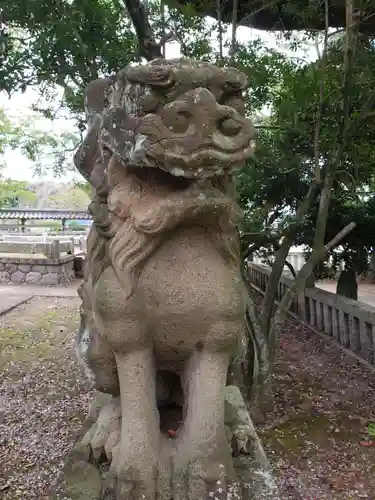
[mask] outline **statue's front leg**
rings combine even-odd
[[[229,352],[215,352],[208,346],[194,352],[187,366],[183,381],[185,396],[185,416],[183,425],[179,432],[174,460],[173,479],[173,500],[206,500],[210,498],[239,498],[230,447],[225,430],[225,386],[230,356]]]
[[[113,458],[103,496],[105,499],[128,500],[155,500],[157,485],[160,473],[160,466],[159,462],[160,446],[159,414],[156,399],[156,382],[155,363],[152,348],[145,348],[140,350],[123,353],[116,353],[116,358],[120,387],[121,409],[121,436],[120,441],[113,451]]]

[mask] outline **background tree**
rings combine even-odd
[[[324,13],[323,51],[315,64],[309,64],[296,58],[288,58],[258,41],[247,43],[236,40],[237,24],[244,22],[241,13],[242,4],[232,12],[232,27],[223,23],[224,3],[216,5],[217,23],[198,16],[190,3],[181,9],[176,3],[166,8],[156,0],[147,3],[147,9],[137,0],[85,0],[26,2],[4,7],[1,29],[0,86],[9,93],[38,84],[47,103],[54,97],[57,85],[64,89],[63,101],[76,116],[81,130],[84,128],[82,90],[91,79],[111,74],[128,64],[162,55],[164,40],[177,39],[184,55],[220,64],[233,64],[249,76],[249,87],[246,93],[246,108],[259,127],[258,148],[254,159],[237,178],[240,200],[246,214],[245,223],[241,230],[244,250],[248,251],[249,244],[264,248],[271,245],[276,256],[268,284],[260,318],[251,304],[249,318],[259,338],[265,338],[273,358],[277,341],[277,328],[296,291],[302,287],[319,262],[353,227],[351,219],[344,230],[325,243],[332,199],[336,202],[337,193],[352,193],[353,177],[365,183],[371,176],[370,124],[365,120],[372,109],[372,96],[359,89],[371,89],[355,78],[373,79],[370,73],[361,74],[358,53],[369,51],[369,43],[357,34],[357,16],[350,1],[346,2],[344,41],[335,45],[330,44],[329,25],[333,23],[329,0],[318,6]],[[299,239],[309,245],[311,252],[308,262],[298,275],[290,291],[284,298],[273,322],[272,311],[277,286],[290,246]],[[368,123],[367,135],[353,143],[352,136],[357,126],[366,129]],[[260,116],[266,106],[273,111],[263,124]],[[39,109],[49,117],[53,116],[52,105]],[[358,161],[366,161],[367,168],[357,175]],[[292,13],[293,2],[284,2],[281,7]],[[305,16],[297,8],[292,17]],[[288,34],[292,46],[296,47],[296,39]],[[308,20],[312,9],[308,8],[306,14]],[[310,34],[310,41],[320,37]],[[134,31],[128,13],[133,17]],[[262,11],[265,4],[258,3]]]
[[[65,191],[60,191],[54,195],[51,195],[48,199],[47,203],[49,208],[62,209],[82,210],[86,210],[90,200],[89,195],[78,185],[74,184],[72,185],[67,185]]]
[[[140,61],[142,56],[126,7],[126,2],[119,0],[73,0],[69,2],[54,0],[14,2],[10,4],[4,0],[0,0],[1,19],[0,44],[0,88],[10,94],[16,90],[24,90],[28,87],[38,85],[45,97],[51,101],[56,95],[56,86],[62,87],[64,91],[63,99],[70,109],[81,116],[83,109],[82,93],[87,84],[94,79],[110,75],[131,63]],[[160,1],[148,1],[148,13],[156,38],[165,40],[165,26],[169,26],[170,32],[180,40],[186,54],[201,50],[202,56],[209,53],[210,28],[204,19],[184,15],[190,8],[181,11],[175,8],[169,9],[162,18]],[[50,118],[54,114],[48,106],[42,109]]]
[[[35,208],[37,201],[37,197],[36,193],[31,190],[27,182],[19,181],[15,181],[8,179],[0,180],[0,209],[7,208]]]
[[[327,24],[333,28],[343,28],[346,24],[346,5],[345,0],[329,0],[325,2],[321,0],[315,0],[307,2],[299,0],[283,0],[272,2],[265,0],[228,0],[220,2],[220,16],[223,21],[230,23],[233,19],[233,11],[237,10],[236,17],[239,24],[262,30],[278,30],[282,31],[289,30],[324,30]],[[372,0],[363,0],[356,5],[355,16],[355,21],[360,32],[375,36],[375,22],[374,18],[375,6]],[[168,5],[174,5],[179,4],[184,6],[188,5],[195,8],[197,13],[214,17],[218,19],[218,4],[213,0],[167,0]]]
[[[35,173],[41,175],[52,169],[56,175],[61,175],[67,171],[73,169],[72,154],[80,139],[79,134],[75,134],[67,131],[47,131],[38,126],[38,118],[40,121],[40,113],[34,112],[28,116],[24,116],[18,119],[10,118],[5,110],[0,108],[0,166],[5,167],[5,153],[11,150],[17,150],[23,154],[28,160],[32,162]]]
[[[258,139],[258,146],[255,156],[241,176],[239,186],[243,204],[247,203],[246,222],[243,238],[244,251],[248,253],[257,250],[266,258],[274,256],[282,233],[303,197],[307,193],[315,167],[315,154],[314,137],[316,130],[316,111],[319,105],[320,61],[300,68],[296,65],[284,79],[273,102],[273,111],[265,129],[261,129]],[[338,227],[343,227],[351,221],[356,221],[357,227],[345,240],[339,250],[335,249],[330,252],[336,266],[342,259],[358,273],[364,272],[369,262],[369,254],[373,246],[372,230],[374,217],[373,177],[375,172],[373,143],[371,139],[375,125],[373,112],[374,60],[375,53],[372,45],[366,37],[358,36],[352,68],[352,82],[350,92],[349,128],[345,146],[345,157],[340,160],[332,188],[332,199],[326,225],[326,239],[334,238]],[[338,140],[338,123],[342,114],[340,94],[342,85],[344,39],[339,39],[328,47],[324,76],[325,96],[322,103],[318,164],[320,168],[332,161],[332,155]],[[294,244],[306,245],[307,255],[313,247],[314,242],[319,190],[295,237]],[[263,208],[267,214],[267,219],[260,218]],[[324,267],[320,266],[318,275],[323,276]]]

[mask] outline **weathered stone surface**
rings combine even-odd
[[[18,270],[18,264],[10,262],[6,262],[8,263],[5,263],[5,270],[9,272],[10,273],[12,273]]]
[[[19,270],[18,270],[11,274],[11,281],[14,283],[21,283],[25,282],[25,273]]]
[[[31,272],[26,275],[26,280],[25,278],[26,283],[36,283],[40,282],[42,277],[41,273],[37,272]]]
[[[58,285],[59,283],[60,277],[58,273],[47,273],[42,276],[41,283],[44,285]]]
[[[0,274],[0,282],[2,283],[6,283],[10,281],[10,273],[7,271],[1,271]]]
[[[31,254],[36,253],[34,250],[34,244],[25,242],[13,243],[15,242],[0,242],[0,252],[2,253],[6,253],[13,254],[11,253],[19,254],[17,253]]]
[[[59,284],[63,285],[67,285],[71,280],[71,276],[66,273],[63,273],[59,275]]]
[[[114,400],[104,393],[96,393],[95,397],[91,403],[87,419],[77,443],[62,472],[50,498],[57,500],[68,498],[76,500],[83,500],[94,498],[102,500],[101,487],[104,477],[109,472],[105,464],[96,467],[83,460],[88,453],[86,440],[92,440],[94,451],[98,444],[97,457],[101,454],[100,447],[106,448],[109,443],[111,451],[119,441],[119,435],[109,431],[117,426],[113,419],[118,420],[118,412],[116,404],[111,410]],[[268,461],[266,457],[238,387],[228,386],[225,391],[226,411],[226,422],[230,436],[237,436],[246,443],[252,443],[252,445],[240,450],[234,450],[234,463],[241,486],[241,500],[280,500],[279,493]],[[225,500],[235,500],[237,496],[230,494],[224,496],[218,491],[218,496],[208,496],[205,500],[212,498],[221,498]],[[104,440],[106,444],[99,444],[103,434],[108,438]],[[95,423],[93,427],[89,427],[91,423]],[[94,496],[88,498],[87,493]],[[115,442],[110,443],[114,438]],[[101,425],[97,424],[101,421]]]
[[[23,258],[9,256],[5,257],[0,255],[0,272],[3,271],[3,273],[0,277],[0,283],[32,283],[46,285],[68,284],[75,277],[74,268],[74,256],[65,257],[52,264],[54,261],[48,258],[43,259],[30,256]]]
[[[358,360],[362,359],[373,364],[375,359],[374,342],[372,342],[372,332],[375,328],[375,309],[372,305],[315,287],[302,290],[298,295],[298,311],[294,312],[300,320],[319,332],[324,334],[338,342],[344,347],[351,350]],[[265,291],[266,285],[272,269],[268,266],[251,263],[249,265],[250,281],[259,290]],[[281,276],[280,281],[285,288],[291,288],[294,281],[286,276]]]
[[[171,500],[222,498],[249,498],[240,473],[236,475],[224,424],[224,393],[230,361],[234,352],[246,350],[239,333],[250,330],[246,321],[246,288],[242,279],[237,227],[241,214],[236,202],[232,172],[242,167],[253,151],[255,134],[251,121],[245,117],[242,93],[246,86],[246,77],[236,70],[184,59],[168,61],[163,59],[141,66],[127,68],[111,78],[92,82],[86,90],[85,99],[89,130],[75,157],[76,166],[96,191],[90,207],[94,222],[88,237],[84,283],[79,292],[82,299],[81,324],[77,341],[77,349],[96,389],[111,394],[114,399],[103,407],[81,442],[86,459],[91,453],[97,460],[104,457],[112,463],[102,489],[134,500]],[[255,429],[242,413],[228,434],[239,455],[255,451]],[[171,406],[180,407],[185,396],[186,423],[178,428],[182,416],[170,411]],[[177,433],[174,441],[166,440],[159,434],[169,429]],[[250,365],[244,355],[243,369]],[[116,413],[110,406],[117,399]],[[155,352],[147,347],[152,339]],[[157,474],[158,484],[152,479]]]
[[[102,479],[98,468],[86,461],[72,458],[67,463],[61,475],[61,479],[55,491],[48,497],[52,500],[100,500],[101,498]]]
[[[32,272],[37,272],[43,274],[47,271],[47,267],[44,265],[36,265],[32,266]]]
[[[26,273],[30,272],[32,270],[32,266],[31,265],[23,264],[19,264],[18,266],[18,270],[23,272]]]

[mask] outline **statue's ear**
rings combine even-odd
[[[240,92],[228,93],[224,93],[221,100],[220,99],[220,104],[221,104],[234,108],[241,116],[245,116],[245,107],[244,98],[241,91]]]
[[[173,69],[168,61],[164,59],[158,59],[146,66],[132,66],[125,69],[124,76],[132,83],[136,83],[153,87],[157,89],[170,88],[175,84],[175,78]]]
[[[84,102],[85,110],[87,118],[89,125],[94,122],[95,118],[103,113],[103,111],[108,105],[106,97],[106,92],[111,84],[111,79],[98,79],[93,81],[88,84],[85,90],[84,95]]]

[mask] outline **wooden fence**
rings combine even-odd
[[[360,358],[375,365],[375,307],[314,287],[298,293],[294,299],[289,312],[300,321],[334,340]],[[271,270],[268,266],[253,263],[249,263],[249,280],[254,289],[264,295]],[[290,278],[282,275],[278,285],[276,301],[280,300],[294,281]]]

